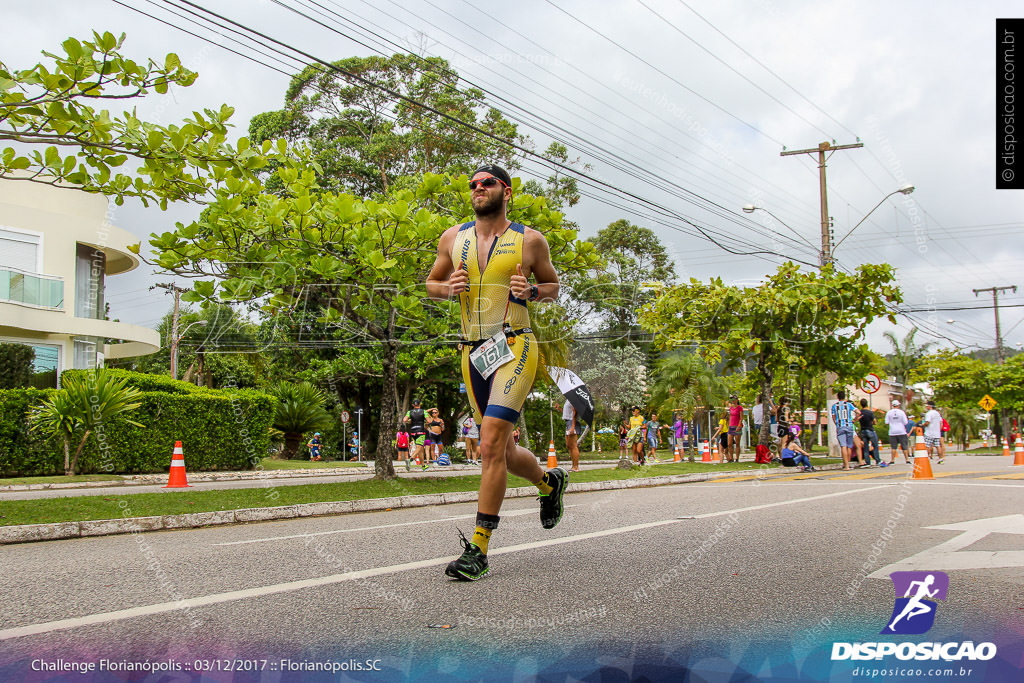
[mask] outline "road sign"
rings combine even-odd
[[[466,392],[466,385],[464,382],[460,382],[459,388],[459,392],[463,394],[467,393]]]
[[[979,406],[987,411],[991,411],[998,403],[990,396],[986,394],[979,402]]]
[[[861,387],[865,393],[872,394],[876,393],[881,388],[881,380],[875,373],[870,373],[861,381]]]
[[[342,423],[348,423],[350,419],[350,414],[346,411],[342,411],[340,415],[340,420],[341,418]]]

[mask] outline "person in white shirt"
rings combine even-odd
[[[928,449],[929,460],[933,453],[939,457],[938,464],[942,464],[944,460],[941,456],[940,452],[942,435],[941,430],[942,418],[939,412],[935,408],[934,401],[930,400],[925,403],[927,411],[920,425],[924,427],[924,436],[926,445]]]
[[[465,435],[466,453],[467,462],[471,464],[476,464],[479,436],[479,429],[475,422],[474,418],[471,416],[466,419],[463,425],[466,431]]]
[[[899,448],[903,449],[905,463],[909,463],[909,445],[907,431],[908,418],[905,412],[901,409],[899,400],[891,401],[892,409],[886,413],[884,420],[889,429],[890,459],[889,465],[894,464],[896,455]]]

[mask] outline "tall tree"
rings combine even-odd
[[[318,181],[324,189],[369,198],[389,191],[399,181],[416,183],[424,174],[467,173],[483,160],[503,165],[510,171],[518,167],[517,153],[511,142],[523,144],[527,142],[496,109],[485,107],[480,89],[462,87],[459,76],[443,58],[396,54],[390,57],[352,57],[333,62],[334,69],[312,63],[292,78],[286,92],[284,109],[254,115],[248,131],[254,143],[281,137],[309,144],[323,172]],[[486,137],[435,113],[431,109],[488,131],[495,137]],[[409,99],[399,98],[380,88],[366,87],[361,77]]]
[[[726,284],[718,277],[705,284],[693,278],[687,283],[667,288],[652,302],[640,310],[640,323],[644,329],[654,334],[656,343],[668,348],[698,344],[698,351],[705,359],[716,362],[724,356],[739,358],[751,353],[756,360],[762,394],[771,402],[773,381],[777,373],[795,363],[805,372],[811,370],[836,372],[841,381],[861,376],[871,360],[867,346],[863,342],[866,326],[877,317],[885,316],[895,322],[889,307],[903,300],[894,280],[894,271],[890,265],[860,265],[854,274],[840,272],[830,265],[814,272],[801,272],[794,263],[785,263],[759,287],[743,287]],[[769,445],[769,420],[764,420],[759,438],[759,444]]]
[[[642,306],[653,299],[658,287],[672,285],[675,279],[674,267],[665,248],[651,229],[632,224],[624,219],[619,219],[598,232],[595,237],[588,239],[603,260],[599,266],[567,280],[566,298],[572,300],[568,305],[580,319],[593,315],[600,319],[602,328],[626,336],[637,330],[637,314]]]

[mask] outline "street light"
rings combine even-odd
[[[805,243],[813,250],[819,249],[811,243],[796,230],[774,214],[765,208],[751,204],[747,204],[742,207],[743,212],[750,214],[759,210],[766,213],[793,233],[797,238]]]
[[[196,325],[206,326],[209,322],[205,320],[199,320],[190,324],[179,334],[171,338],[171,373],[174,380],[178,379],[177,372],[178,350],[179,342],[185,335],[190,328]]]
[[[866,219],[890,197],[898,193],[908,195],[912,193],[916,188],[910,184],[906,184],[898,189],[891,192],[884,197],[844,236],[832,247],[833,255],[835,251]]]

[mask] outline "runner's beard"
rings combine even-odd
[[[473,209],[477,218],[487,218],[500,215],[502,213],[504,205],[504,198],[502,194],[499,194],[492,199],[486,200],[479,204],[473,203]]]

